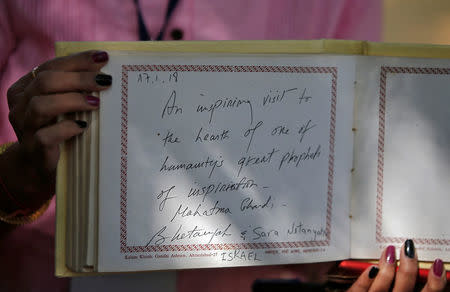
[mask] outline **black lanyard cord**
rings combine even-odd
[[[134,0],[137,10],[138,25],[139,33],[139,39],[142,41],[146,41],[151,40],[151,37],[149,32],[145,24],[142,16],[142,12],[139,4],[139,0]],[[166,12],[165,18],[163,24],[163,25],[156,39],[157,40],[162,40],[163,37],[167,28],[167,26],[172,15],[179,2],[179,0],[169,0],[168,6]]]

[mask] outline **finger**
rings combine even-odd
[[[379,268],[376,266],[372,266],[368,268],[359,276],[359,277],[354,284],[350,287],[349,292],[364,292],[368,291],[379,271]]]
[[[25,89],[25,95],[31,98],[32,96],[56,93],[63,93],[75,91],[76,92],[89,92],[105,90],[107,88],[112,84],[112,76],[98,72],[73,72],[51,71],[44,71],[37,76]]]
[[[10,123],[14,129],[16,133],[18,139],[21,140],[23,126],[24,124],[26,108],[26,104],[25,103],[21,101],[13,107],[10,108],[10,111],[8,116],[9,118]],[[22,93],[16,97],[18,98],[16,99],[21,99],[21,100],[25,99],[24,94]]]
[[[28,145],[30,153],[39,153],[42,155],[36,155],[42,158],[42,167],[50,172],[56,169],[56,165],[59,158],[59,153],[58,148],[60,143],[82,133],[87,126],[87,123],[83,121],[65,120],[41,129],[27,139],[33,139]]]
[[[35,131],[40,128],[47,125],[55,119],[59,115],[72,112],[96,110],[99,104],[99,98],[90,95],[86,95],[79,93],[72,92],[70,93],[40,96],[35,96],[30,100],[24,121],[24,129],[30,131]]]
[[[38,144],[38,146],[43,148],[56,146],[61,143],[73,137],[82,133],[87,126],[87,123],[83,121],[64,120],[47,127],[41,129],[37,131],[34,135]]]
[[[37,67],[35,73],[37,76],[44,71],[72,71],[76,72],[85,71],[91,71],[95,72],[100,70],[105,65],[109,58],[107,52],[94,50],[93,50],[58,58],[53,59],[46,62]],[[27,86],[34,78],[31,71],[21,78],[9,88],[7,96],[8,96],[8,103],[14,103],[14,96],[24,90]]]
[[[407,239],[401,249],[400,256],[400,263],[399,268],[397,272],[393,292],[402,292],[413,291],[415,286],[418,270],[418,263],[414,245],[413,241],[411,239]]]
[[[379,271],[369,290],[370,291],[388,291],[394,278],[395,274],[396,265],[395,250],[395,246],[389,245],[383,252],[379,262]]]
[[[438,259],[436,259],[429,271],[426,285],[425,286],[422,291],[425,292],[432,292],[443,291],[445,288],[447,280],[446,277],[446,272],[442,260]]]
[[[46,62],[39,66],[37,73],[48,70],[57,71],[97,71],[106,64],[109,58],[108,54],[104,51],[93,50],[89,51],[86,51],[79,53],[53,59]]]

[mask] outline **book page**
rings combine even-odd
[[[349,254],[349,200],[352,147],[352,123],[354,79],[354,58],[334,56],[268,55],[195,55],[135,53],[125,54],[110,52],[111,58],[104,71],[113,76],[113,87],[101,94],[99,253],[99,271],[124,271],[285,264],[327,261],[347,258]]]
[[[447,225],[450,220],[450,178],[450,60],[365,57],[359,60],[357,72],[357,112],[355,150],[355,167],[353,184],[352,211],[352,258],[378,258],[382,249],[388,245],[401,246],[406,239],[411,238],[415,242],[419,260],[432,261],[437,257],[450,262],[450,230]]]

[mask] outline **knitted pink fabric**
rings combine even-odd
[[[184,40],[273,39],[313,39],[326,38],[380,40],[381,0],[360,1],[356,0],[282,0],[180,0],[167,29],[165,39],[170,41],[173,28],[182,30]],[[8,110],[6,93],[9,86],[37,65],[54,57],[54,41],[75,41],[138,40],[136,8],[133,1],[115,0],[1,0],[0,8],[0,143],[16,140],[15,135],[8,121]],[[55,279],[54,274],[54,202],[45,215],[33,224],[17,228],[0,239],[0,291],[67,291],[67,279]],[[272,276],[282,273],[295,275],[291,268],[281,267],[247,268],[217,270],[180,272],[178,278],[178,291],[202,291],[199,286],[191,284],[201,280],[205,291],[210,290],[214,281],[214,291],[238,291],[249,291],[251,282],[255,277]],[[156,36],[160,32],[168,1],[164,0],[140,1],[144,20],[152,36]]]

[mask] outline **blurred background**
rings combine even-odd
[[[384,5],[383,12],[384,16],[382,41],[389,42],[429,43],[450,45],[450,0],[384,0]]]

